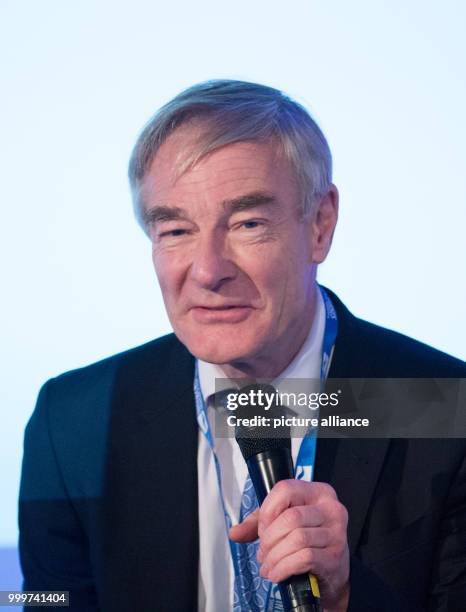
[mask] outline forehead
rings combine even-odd
[[[248,192],[265,191],[277,197],[295,196],[297,191],[295,176],[288,161],[284,159],[276,142],[239,142],[221,147],[205,155],[192,165],[188,163],[199,148],[199,133],[195,130],[180,130],[169,137],[158,150],[142,182],[141,189],[142,201],[146,208],[151,205],[196,200],[221,200],[240,196]]]

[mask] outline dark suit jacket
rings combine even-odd
[[[194,359],[173,334],[54,379],[44,385],[26,430],[19,513],[20,550],[25,590],[70,590],[72,610],[116,612],[186,612],[196,610],[198,574],[197,426],[192,388]],[[349,543],[351,554],[351,612],[413,612],[420,610],[465,612],[466,604],[466,441],[462,439],[318,440],[315,478],[332,484],[349,513]],[[463,363],[413,340],[355,318],[330,291],[340,321],[330,377],[465,377]]]

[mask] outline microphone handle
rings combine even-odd
[[[294,479],[294,469],[290,450],[286,448],[277,448],[258,453],[248,459],[247,464],[250,476],[260,505],[275,484],[281,480]],[[295,575],[278,584],[285,612],[322,612],[320,601],[320,595],[317,580],[312,574]]]

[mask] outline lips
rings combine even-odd
[[[215,307],[199,306],[192,307],[191,310],[192,315],[196,322],[208,324],[209,323],[237,323],[246,319],[252,311],[251,306],[241,305],[220,305]]]
[[[212,310],[222,310],[237,307],[245,307],[248,305],[241,303],[222,303],[217,305],[213,304],[209,304],[202,305],[204,304],[197,304],[190,307],[192,308],[200,308]]]

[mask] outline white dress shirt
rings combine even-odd
[[[199,519],[199,581],[198,612],[216,612],[233,610],[234,570],[225,523],[213,454],[203,434],[199,430],[198,447],[198,497]],[[241,497],[247,477],[247,467],[235,438],[214,438],[215,450],[220,466],[224,502],[233,524],[238,524],[241,505]],[[320,379],[322,347],[325,325],[325,307],[320,291],[317,291],[316,312],[310,331],[300,350],[290,364],[274,381],[274,386],[280,390],[280,380],[289,378]],[[215,378],[226,378],[220,366],[198,360],[199,376],[201,391],[207,407],[207,417],[212,425],[214,407],[209,399],[215,392]],[[301,442],[301,438],[292,438],[292,456],[295,464]]]

